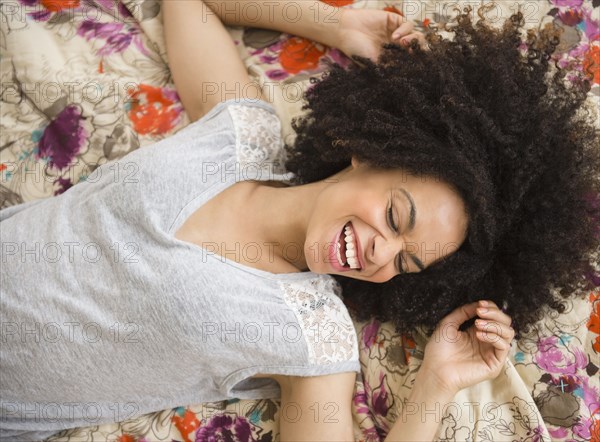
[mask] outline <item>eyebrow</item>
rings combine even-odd
[[[416,208],[412,197],[409,192],[402,188],[397,189],[404,194],[410,205],[409,221],[408,228],[408,232],[411,232],[414,228],[416,220]],[[406,253],[420,270],[426,269],[424,265],[419,258],[414,255]]]

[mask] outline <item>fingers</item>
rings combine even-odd
[[[478,302],[474,302],[469,304],[464,305],[457,308],[444,317],[440,322],[440,327],[452,327],[456,329],[463,323],[476,316],[477,314],[477,310]]]
[[[477,313],[480,318],[475,321],[475,325],[477,329],[476,334],[480,341],[491,344],[495,349],[494,353],[495,359],[492,357],[486,361],[490,367],[498,366],[497,362],[503,362],[506,358],[510,349],[513,338],[514,340],[515,332],[510,325],[512,319],[499,309],[496,304],[490,301],[480,301],[480,305],[486,303],[486,306],[477,308]]]
[[[414,22],[410,21],[407,21],[403,23],[393,32],[392,37],[393,40],[397,40],[404,36],[411,33],[413,31],[414,27]]]
[[[476,310],[478,315],[481,319],[476,320],[475,324],[478,329],[486,334],[494,334],[506,341],[508,347],[510,347],[510,343],[515,336],[515,332],[511,325],[512,321],[510,317],[498,308],[496,304],[491,301],[479,301],[479,306]]]
[[[505,313],[499,309],[497,305],[491,301],[479,301],[479,305],[477,309],[477,314],[482,318],[497,321],[506,325],[510,326],[512,321],[510,317]]]
[[[424,35],[420,32],[414,32],[400,39],[399,43],[404,46],[409,46],[411,41],[413,40],[417,40],[419,42],[419,46],[424,49],[426,49],[427,45],[427,43]]]
[[[440,326],[455,326],[456,329],[463,323],[476,316],[490,323],[497,322],[500,329],[505,331],[504,338],[508,337],[510,333],[512,339],[515,333],[511,326],[512,321],[511,317],[498,308],[493,301],[478,301],[458,307],[446,316],[440,322]]]
[[[515,333],[513,329],[505,324],[500,323],[496,321],[490,321],[479,319],[475,321],[475,325],[478,330],[478,336],[481,332],[486,338],[489,337],[490,341],[495,341],[501,339],[508,344],[506,348],[510,348],[510,343],[514,337]]]
[[[406,21],[399,26],[392,34],[392,41],[397,42],[397,43],[406,47],[410,45],[411,41],[416,40],[418,41],[419,45],[422,49],[427,49],[427,44],[425,36],[422,32],[415,31],[415,23],[412,21]],[[398,15],[396,14],[390,14],[393,15]]]

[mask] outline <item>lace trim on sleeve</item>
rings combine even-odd
[[[268,179],[264,173],[286,174],[285,166],[286,156],[283,142],[281,136],[281,123],[278,116],[263,108],[245,105],[230,105],[228,109],[234,124],[236,136],[236,150],[238,162],[242,169],[247,169],[247,173],[256,173],[257,177],[251,177],[245,176],[246,179]]]
[[[310,364],[327,365],[347,361],[357,361],[359,357],[356,332],[349,314],[342,300],[337,294],[339,286],[330,278],[319,278],[312,281],[309,286],[292,283],[280,283],[283,290],[285,302],[295,313],[308,346],[309,360]]]

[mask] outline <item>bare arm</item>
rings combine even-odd
[[[332,47],[337,47],[337,30],[341,17],[342,9],[325,3],[319,0],[205,0],[211,9],[221,20],[225,24],[231,26],[245,26],[275,30],[310,39]]]
[[[258,27],[277,30],[308,38],[341,50],[348,55],[359,55],[376,60],[383,44],[391,41],[406,42],[413,38],[424,39],[423,35],[413,31],[412,23],[403,21],[398,14],[379,10],[337,8],[316,0],[287,1],[255,0],[162,0],[164,29],[169,63],[178,93],[185,108],[192,120],[198,119],[218,103],[230,98],[242,98],[257,99],[262,98],[260,87],[251,80],[235,46],[223,23],[230,25]]]
[[[162,0],[164,30],[169,64],[177,90],[186,111],[192,120],[197,120],[219,102],[232,98],[261,99],[262,95],[259,86],[252,81],[224,24],[259,27],[279,30],[314,39],[328,45],[334,45],[338,20],[339,9],[317,1],[243,1],[234,0],[214,1],[192,0]]]
[[[425,372],[420,370],[417,374],[411,393],[407,401],[402,407],[402,413],[399,417],[386,437],[385,442],[424,441],[432,441],[436,435],[440,423],[437,418],[437,413],[431,413],[431,410],[443,410],[445,406],[451,402],[454,395],[436,386]]]
[[[272,29],[302,37],[339,49],[349,56],[357,55],[369,58],[376,61],[381,51],[382,44],[393,42],[406,45],[413,39],[419,40],[423,49],[427,48],[424,34],[413,30],[415,24],[397,13],[374,9],[336,7],[319,0],[206,0],[212,11],[227,25]]]
[[[356,376],[354,372],[322,376],[306,377],[291,377],[287,376],[275,377],[281,385],[281,404],[279,415],[281,442],[287,442],[295,441],[326,442],[354,441],[353,432],[351,405]]]
[[[410,397],[402,409],[402,413],[392,428],[385,441],[432,441],[436,434],[440,423],[429,410],[443,409],[461,389],[483,381],[496,378],[502,371],[506,362],[511,342],[515,334],[510,326],[511,318],[503,312],[491,301],[480,301],[458,307],[441,320],[425,348],[424,360],[417,375]],[[340,420],[334,423],[314,422],[309,419],[298,426],[285,421],[285,411],[281,417],[282,440],[290,440],[290,435],[294,434],[294,440],[352,440],[351,399],[354,383],[354,372],[338,375],[304,378],[278,379],[282,387],[282,411],[288,403],[297,402],[303,411],[312,410],[311,405],[332,402],[339,406]],[[487,324],[477,323],[463,331],[459,331],[459,326],[477,315],[486,320]],[[304,439],[297,438],[300,433]]]
[[[227,99],[243,97],[253,99],[261,98],[260,88],[250,78],[231,37],[217,16],[213,14],[202,0],[163,0],[162,6],[165,37],[170,67],[179,96],[186,111],[192,120],[197,120],[218,103]]]
[[[282,393],[279,422],[282,442],[289,441],[333,442],[354,440],[351,406],[355,382],[355,373],[342,373],[329,376],[301,377],[274,376],[280,384]],[[428,419],[422,419],[422,410],[433,410],[438,403],[441,410],[455,395],[445,393],[443,389],[437,388],[423,372],[418,375],[409,398],[403,409],[403,413],[396,422],[385,440],[386,442],[409,441],[432,441],[439,426],[438,420],[429,413]]]

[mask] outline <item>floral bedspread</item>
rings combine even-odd
[[[0,165],[0,207],[57,195],[88,177],[96,167],[176,132],[189,123],[170,77],[162,33],[161,4],[159,0],[3,0],[0,4],[0,74],[1,78]],[[406,401],[422,358],[426,338],[418,329],[411,335],[397,335],[390,323],[355,323],[359,337],[362,374],[357,381],[353,403],[355,440],[382,441],[404,406],[440,423],[438,440],[492,441],[517,440],[600,441],[600,291],[592,291],[565,302],[564,314],[550,313],[528,334],[514,342],[505,371],[496,379],[461,391],[452,402],[433,410],[422,410]],[[57,441],[216,441],[278,441],[278,399],[257,401],[235,400],[202,404],[188,404],[111,424],[66,430],[48,440]],[[301,112],[302,94],[311,79],[323,73],[323,59],[349,63],[340,52],[303,38],[266,30],[235,28],[229,30],[251,75],[255,77],[281,117],[284,138],[294,137],[289,121]],[[497,1],[497,19],[503,19],[520,7],[530,28],[552,23],[564,29],[557,61],[562,67],[585,72],[595,82],[589,98],[597,104],[600,96],[600,0],[522,0],[514,2]],[[424,27],[449,20],[457,2],[448,0],[368,0],[325,0],[338,6],[381,8],[400,13]],[[462,5],[479,6],[480,0],[458,2]],[[597,273],[589,276],[600,286],[600,277]]]

